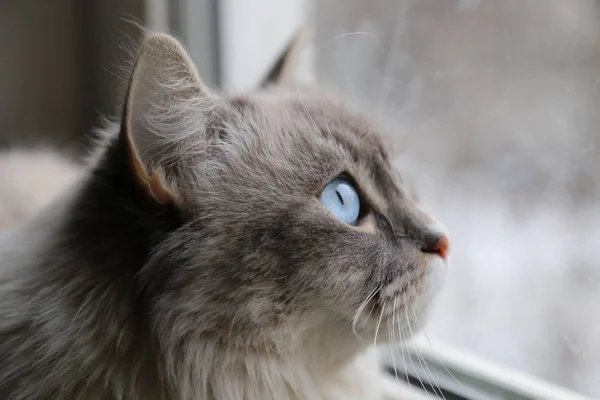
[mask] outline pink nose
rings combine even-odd
[[[424,253],[431,254],[438,254],[441,258],[446,259],[449,253],[450,249],[450,244],[448,236],[444,234],[442,234],[431,238],[431,240],[420,250]]]

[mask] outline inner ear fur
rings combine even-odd
[[[213,94],[202,82],[191,58],[181,44],[170,35],[153,33],[146,36],[143,40],[129,81],[122,124],[129,155],[131,167],[140,184],[154,200],[162,204],[180,201],[177,185],[177,177],[169,175],[168,170],[173,167],[173,146],[180,131],[171,125],[183,126],[186,113],[178,111],[191,102],[204,97],[209,97]],[[165,161],[169,157],[169,166]]]

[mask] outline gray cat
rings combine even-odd
[[[276,64],[263,87],[254,93],[224,98],[204,86],[183,47],[168,35],[148,34],[143,42],[128,85],[120,127],[107,133],[106,142],[86,177],[61,199],[31,221],[0,236],[0,398],[13,400],[206,399],[382,399],[389,390],[372,351],[374,343],[404,340],[417,326],[431,299],[437,282],[447,267],[448,241],[443,228],[416,206],[391,166],[374,124],[318,91],[285,84],[289,63],[287,53]]]

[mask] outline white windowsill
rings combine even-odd
[[[439,342],[418,339],[405,347],[404,358],[401,352],[384,351],[384,361],[386,366],[393,368],[395,357],[395,365],[399,375],[403,377],[405,372],[426,382],[440,387],[466,399],[481,400],[493,399],[528,400],[592,400],[560,386],[484,361],[471,355],[459,351]]]

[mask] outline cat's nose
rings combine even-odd
[[[428,254],[435,254],[439,255],[442,259],[446,260],[449,254],[450,248],[450,243],[447,234],[443,233],[432,233],[425,239],[423,245],[421,248],[421,252]]]

